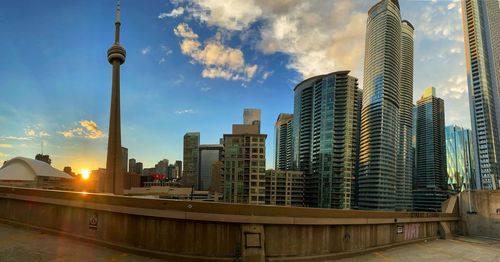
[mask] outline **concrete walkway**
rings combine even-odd
[[[128,261],[163,261],[161,260],[132,254],[84,242],[1,223],[0,224],[0,262],[15,261]],[[353,262],[357,261],[368,262],[408,262],[417,261],[434,262],[461,261],[476,262],[500,261],[500,241],[489,240],[476,238],[458,238],[454,240],[439,240],[406,245],[339,260],[343,262]]]
[[[434,262],[453,262],[457,261],[478,262],[500,262],[500,241],[482,239],[478,238],[469,238],[459,237],[453,240],[437,240],[406,245],[379,251],[355,257],[338,260],[344,262],[353,262],[357,261],[368,262],[415,262],[419,261]]]

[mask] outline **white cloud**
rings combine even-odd
[[[193,1],[193,4],[188,11],[195,17],[201,21],[213,26],[222,27],[231,30],[242,30],[248,27],[252,23],[256,21],[262,14],[262,10],[259,5],[256,5],[256,1],[252,0],[200,0],[198,1]]]
[[[202,72],[202,76],[205,78],[222,78],[226,80],[230,80],[233,76],[232,73],[221,68],[205,68]]]
[[[305,77],[340,70],[350,69],[356,71],[355,75],[360,77],[361,63],[364,46],[364,38],[367,4],[363,1],[356,2],[350,1],[302,1],[298,0],[278,1],[254,0],[228,0],[224,1],[212,0],[191,0],[187,12],[203,23],[223,30],[240,32],[248,29],[254,23],[260,20],[259,28],[260,40],[256,43],[256,47],[265,54],[284,53],[291,57],[287,67],[295,70]],[[191,41],[187,41],[182,44],[183,50],[192,50],[198,48],[199,41],[194,41],[191,37]],[[226,78],[228,70],[210,70]]]
[[[28,140],[32,140],[32,138],[30,137],[24,137],[8,136],[2,136],[4,137],[0,137],[1,139],[16,140],[24,141]]]
[[[173,52],[169,47],[165,45],[161,45],[161,48],[165,55],[167,56],[173,53]]]
[[[165,62],[167,60],[163,57],[159,60],[158,64],[161,64]]]
[[[193,31],[189,26],[189,25],[185,23],[181,23],[177,25],[177,26],[174,30],[175,35],[179,36],[180,37],[190,39],[194,39],[198,38],[198,35],[195,33]]]
[[[162,13],[157,17],[160,19],[162,19],[168,17],[177,17],[183,14],[184,13],[184,9],[183,7],[179,7],[174,9],[169,13]]]
[[[142,55],[146,55],[147,54],[151,51],[151,47],[149,46],[141,50]]]
[[[103,132],[100,130],[95,122],[91,120],[82,120],[78,123],[81,127],[74,128],[66,131],[59,131],[58,133],[62,135],[67,138],[77,137],[81,137],[91,139],[97,139],[103,137]]]
[[[41,130],[36,130],[32,128],[28,128],[26,129],[25,130],[25,136],[28,137],[44,137],[51,136],[48,133],[48,132]],[[36,127],[37,129],[39,128],[37,127]]]
[[[467,79],[465,75],[457,75],[450,77],[447,81],[447,83],[442,86],[441,89],[441,95],[442,95],[448,98],[456,99],[460,99],[467,95],[468,87],[467,83]]]
[[[25,136],[29,137],[33,137],[36,136],[36,132],[32,129],[28,128],[29,129],[25,129]]]
[[[265,80],[273,74],[273,71],[267,71],[263,73],[262,76],[262,80]]]
[[[179,114],[193,114],[197,112],[192,109],[185,109],[183,110],[178,110],[174,113]]]
[[[10,144],[0,144],[0,148],[12,148],[12,145]]]
[[[451,50],[449,50],[451,54],[457,54],[462,52],[462,49],[461,48],[453,47],[451,48],[449,49]]]
[[[183,39],[180,45],[181,51],[183,54],[191,57],[193,62],[203,65],[202,76],[206,78],[221,78],[227,80],[234,80],[249,81],[253,78],[258,67],[257,65],[250,65],[245,63],[243,52],[239,49],[224,46],[224,44],[220,42],[220,35],[218,35],[213,39],[207,41],[203,44],[199,42],[197,34],[185,23],[181,23],[174,29],[174,33]]]

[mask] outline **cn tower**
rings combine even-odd
[[[108,49],[107,56],[109,62],[112,66],[112,90],[110,116],[106,167],[105,192],[122,196],[124,184],[121,151],[121,132],[120,109],[120,65],[125,62],[126,52],[119,42],[120,36],[120,1],[118,0],[117,3],[115,29],[115,43]]]

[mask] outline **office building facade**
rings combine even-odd
[[[129,158],[128,165],[128,169],[129,173],[136,173],[137,175],[136,168],[136,163],[137,163],[136,159],[132,158],[130,160]]]
[[[349,75],[349,71],[340,71],[332,73],[313,77],[303,81],[295,87],[294,92],[293,146],[292,169],[304,172],[305,194],[305,206],[314,207],[336,208],[351,209],[353,182],[355,176],[357,145],[358,138],[360,101],[358,98],[359,92],[356,78]]]
[[[199,145],[199,167],[197,188],[198,190],[207,191],[211,185],[212,175],[212,166],[214,162],[222,160],[223,145],[215,144],[217,145]]]
[[[500,6],[499,0],[462,0],[462,13],[464,33],[465,50],[471,123],[473,139],[476,177],[476,189],[500,189],[500,131],[500,98],[499,94],[500,82]]]
[[[198,158],[200,139],[200,132],[191,132],[184,135],[183,154],[183,174],[182,179],[184,186],[194,186],[197,184],[199,159]]]
[[[414,211],[436,212],[440,212],[442,202],[447,199],[448,193],[446,166],[446,156],[444,102],[442,99],[436,97],[434,87],[428,87],[422,96],[417,102],[416,156],[417,160],[414,194]]]
[[[455,125],[445,126],[446,148],[446,157],[448,181],[448,189],[453,193],[458,193],[462,191],[472,189],[470,185],[475,185],[473,150],[472,145],[472,137],[471,130]]]
[[[300,171],[280,170],[266,170],[266,204],[273,205],[292,206],[296,206],[301,207],[304,203],[304,173]]]
[[[175,167],[176,172],[174,176],[175,179],[178,179],[182,177],[183,170],[182,169],[182,161],[178,160],[176,160],[174,165]]]
[[[129,164],[128,157],[128,148],[122,147],[121,148],[121,155],[122,159],[121,164],[122,162],[122,171],[125,173],[129,172],[128,171],[128,162]]]
[[[275,125],[275,170],[290,170],[292,166],[292,139],[293,127],[292,123],[294,115],[290,114],[280,113]]]
[[[260,133],[261,113],[261,109],[249,108],[245,109],[244,108],[243,119],[244,119],[243,124],[248,125],[254,125],[258,126],[258,132]]]

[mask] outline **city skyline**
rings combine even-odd
[[[262,133],[270,135],[266,145],[268,151],[266,167],[274,167],[274,122],[280,112],[293,113],[293,87],[307,76],[341,70],[352,70],[352,74],[362,82],[362,58],[364,47],[364,29],[367,17],[366,10],[377,1],[338,1],[307,6],[296,3],[270,5],[248,2],[258,6],[256,14],[241,10],[249,7],[238,3],[232,14],[235,23],[224,23],[229,13],[214,18],[204,11],[219,8],[212,2],[197,3],[158,1],[142,7],[145,12],[134,12],[139,3],[123,1],[122,41],[128,50],[128,63],[122,66],[122,145],[129,148],[129,156],[149,166],[164,158],[182,160],[182,136],[187,132],[201,132],[201,144],[215,144],[224,133],[229,133],[229,126],[240,119],[243,108],[262,108]],[[55,167],[73,166],[74,170],[104,168],[110,91],[110,67],[104,58],[105,46],[112,44],[113,18],[106,15],[115,3],[100,1],[83,4],[76,1],[62,4],[49,1],[43,4],[35,3],[29,5],[10,3],[1,13],[4,18],[0,27],[13,41],[0,44],[0,54],[8,61],[0,66],[0,85],[3,91],[4,102],[0,107],[0,158],[1,162],[16,156],[31,157],[40,152],[40,141],[44,141],[44,153],[51,155]],[[450,1],[420,2],[401,1],[403,16],[414,24],[416,37],[414,98],[427,84],[436,86],[439,94],[454,109],[445,111],[464,119],[446,115],[447,123],[470,127],[465,93],[466,83],[443,85],[451,78],[466,77],[464,65],[451,74],[448,67],[437,71],[438,65],[464,62],[463,38],[460,20],[459,3]],[[300,66],[308,57],[303,51],[283,46],[277,42],[287,43],[293,37],[308,36],[298,24],[305,16],[297,15],[297,11],[321,8],[334,12],[346,12],[351,21],[361,21],[359,27],[342,24],[334,28],[339,35],[333,45],[332,54],[317,54],[322,59],[331,59],[330,69]],[[231,54],[240,59],[211,61],[202,55],[209,47],[221,54]],[[426,54],[422,42],[431,41],[438,43],[432,45],[437,51],[440,44],[448,45],[443,59],[438,59],[441,53]],[[440,24],[436,17],[439,12],[450,13],[458,22],[459,28],[448,22]],[[348,38],[359,42],[349,54],[351,58],[334,51],[349,43]],[[330,21],[309,21],[309,27],[324,30]],[[65,62],[71,54],[79,62],[69,65]],[[226,80],[226,71],[231,72],[236,80]],[[190,43],[198,49],[180,49]],[[36,46],[26,52],[25,43]],[[55,10],[49,19],[44,19],[50,10]],[[314,48],[305,40],[304,49]],[[23,61],[35,62],[36,66],[27,65]],[[14,35],[18,31],[27,32],[22,36]],[[319,35],[328,35],[329,31],[319,31]],[[421,21],[421,16],[430,20]],[[317,15],[325,17],[322,11]],[[429,74],[433,70],[440,73]]]

